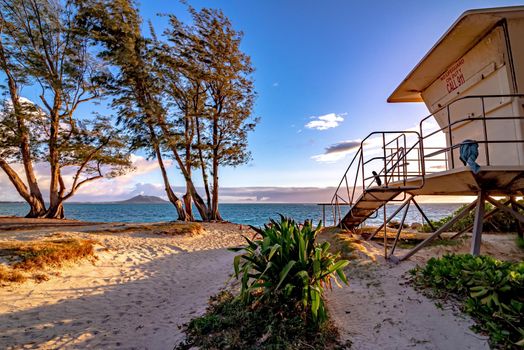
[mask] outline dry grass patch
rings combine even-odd
[[[5,282],[14,283],[19,283],[23,282],[27,280],[27,277],[22,273],[18,271],[11,268],[0,265],[0,283],[7,283]]]
[[[94,240],[68,238],[62,239],[16,242],[11,241],[7,242],[0,242],[0,258],[8,263],[6,265],[0,265],[0,282],[24,282],[28,277],[22,272],[33,272],[30,277],[39,282],[47,280],[48,276],[40,271],[50,267],[60,267],[67,262],[74,262],[83,259],[94,259]]]
[[[399,237],[398,246],[399,248],[410,249],[414,247],[419,243],[428,238],[433,233],[419,232],[414,230],[404,229]],[[460,246],[462,243],[463,237],[456,239],[449,239],[455,234],[452,232],[444,232],[436,239],[429,243],[429,246]],[[364,227],[356,231],[362,238],[367,239],[376,231],[376,227]],[[393,244],[398,231],[397,229],[388,228],[386,231],[388,244]],[[384,237],[384,230],[382,229],[371,239],[379,244],[383,245]]]
[[[201,234],[205,231],[203,226],[199,223],[169,223],[171,224],[166,224],[152,225],[150,229],[152,233],[157,234],[169,235],[173,236],[182,235],[188,235],[192,236]]]
[[[354,237],[351,232],[335,227],[326,227],[328,228],[323,228],[316,238],[319,243],[326,241],[330,243],[330,251],[335,252],[341,252],[341,258],[344,259],[351,260],[356,258],[355,250],[357,249],[356,245],[360,243],[360,240]]]
[[[341,252],[341,257],[351,261],[358,261],[358,263],[364,263],[375,262],[377,258],[381,253],[368,242],[346,230],[335,227],[329,227],[322,229],[321,233],[317,236],[318,242],[327,241],[331,244],[330,250],[334,252]]]
[[[184,235],[195,236],[204,233],[205,231],[204,227],[199,223],[192,222],[188,223],[182,222],[176,222],[172,223],[138,224],[124,224],[118,227],[113,227],[108,229],[104,229],[88,232],[94,234],[117,233],[149,233],[161,235],[177,236]]]

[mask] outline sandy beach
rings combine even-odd
[[[46,228],[34,230],[16,230],[4,231],[0,236],[2,240],[17,239],[32,239],[51,235],[87,237],[98,241],[96,254],[98,259],[93,263],[87,261],[63,268],[55,275],[51,275],[49,280],[38,284],[31,281],[21,284],[13,284],[0,288],[0,349],[40,348],[45,349],[65,348],[76,349],[80,348],[170,349],[182,339],[181,325],[205,310],[208,297],[224,287],[231,271],[233,254],[225,248],[240,244],[243,240],[240,234],[250,232],[233,224],[204,224],[205,232],[195,237],[172,237],[140,232],[140,229],[119,233],[104,233],[104,229],[114,225],[78,227],[73,231],[69,228]],[[86,232],[100,229],[98,233]]]
[[[96,239],[96,260],[77,263],[49,271],[50,280],[39,283],[32,281],[19,284],[8,284],[0,287],[0,348],[77,349],[90,348],[101,349],[171,349],[184,338],[182,326],[192,318],[203,313],[209,297],[225,286],[232,272],[233,253],[226,248],[243,244],[242,234],[252,235],[253,231],[240,225],[212,223],[202,224],[204,231],[194,235],[169,236],[151,229],[151,224],[91,224],[70,222],[66,225],[33,227],[19,223],[0,232],[0,240],[5,241],[72,237]],[[328,307],[342,338],[351,340],[354,349],[489,349],[487,338],[470,330],[473,321],[450,306],[438,307],[435,302],[418,293],[407,283],[406,272],[418,263],[423,263],[431,256],[440,255],[451,249],[457,252],[468,248],[466,240],[462,246],[429,248],[409,261],[396,265],[387,262],[381,257],[382,249],[376,242],[361,242],[358,255],[347,271],[351,286],[340,289],[336,287],[327,296]],[[497,254],[495,240],[489,236],[483,248]],[[508,247],[512,237],[501,236],[504,243]]]

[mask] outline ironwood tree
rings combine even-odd
[[[133,147],[148,149],[151,156],[156,158],[161,169],[167,194],[177,209],[179,219],[193,220],[192,205],[193,201],[202,220],[221,220],[218,208],[219,166],[235,166],[245,163],[250,157],[247,147],[247,134],[255,127],[257,119],[251,117],[255,93],[250,76],[253,70],[249,57],[240,50],[241,33],[234,30],[229,20],[221,11],[208,9],[196,10],[189,8],[193,18],[192,25],[185,25],[173,15],[169,15],[169,27],[159,39],[150,23],[151,33],[147,38],[141,30],[142,22],[134,2],[130,0],[100,0],[91,2],[77,2],[82,11],[81,24],[96,45],[103,47],[99,55],[118,71],[108,83],[116,97],[113,104],[118,110],[121,121],[133,139]],[[166,154],[173,159],[184,177],[186,188],[183,202],[173,193],[162,156]],[[206,196],[205,202],[198,192],[194,183],[192,169],[200,169]]]
[[[198,12],[191,8],[198,45],[197,51],[206,73],[204,83],[208,96],[206,103],[209,115],[207,129],[208,138],[211,142],[208,148],[208,158],[211,164],[210,171],[212,178],[212,201],[209,210],[209,216],[211,220],[222,220],[218,209],[219,199],[219,170],[221,166],[236,166],[249,162],[250,154],[247,148],[248,142],[247,137],[249,132],[253,130],[258,122],[258,118],[252,118],[253,105],[255,97],[254,84],[251,75],[254,70],[249,56],[242,52],[240,48],[242,33],[233,29],[231,22],[220,10],[204,9]]]
[[[125,125],[132,138],[133,148],[144,148],[149,151],[151,156],[156,158],[162,173],[165,190],[169,199],[176,208],[179,220],[190,220],[182,203],[172,189],[163,159],[162,146],[168,148],[173,154],[184,175],[188,189],[194,197],[198,199],[198,194],[189,174],[185,170],[176,143],[171,141],[170,128],[166,121],[166,113],[162,100],[162,87],[155,76],[153,67],[154,63],[151,52],[151,40],[144,37],[141,32],[141,19],[132,0],[119,0],[113,1],[102,0],[86,3],[79,0],[78,5],[81,9],[82,15],[80,23],[89,34],[95,45],[104,47],[99,55],[117,70],[108,84],[116,96],[113,105],[118,110],[120,122]]]
[[[73,3],[48,0],[0,0],[0,63],[8,88],[3,88],[6,99],[1,116],[0,165],[20,195],[27,201],[31,208],[28,217],[64,218],[63,202],[75,195],[79,188],[97,179],[121,175],[131,168],[125,140],[120,136],[109,118],[98,116],[91,119],[79,112],[79,106],[85,103],[99,101],[107,94],[104,82],[109,76],[109,71],[91,54],[85,35],[77,24],[78,9]],[[46,208],[35,172],[35,165],[40,163],[49,165],[49,204]],[[23,86],[38,92],[38,100],[30,101],[21,97]],[[25,181],[18,174],[12,165],[19,162],[23,164]]]
[[[249,131],[253,130],[259,119],[251,117],[255,95],[251,74],[254,70],[248,56],[240,50],[242,33],[234,30],[228,18],[219,10],[205,8],[199,11],[189,7],[193,20],[192,25],[185,25],[174,15],[169,16],[169,26],[164,33],[166,42],[158,47],[156,56],[158,75],[163,84],[167,102],[172,100],[171,125],[180,127],[171,134],[182,135],[180,146],[184,148],[186,157],[186,168],[193,167],[200,168],[206,197],[207,216],[209,220],[222,220],[218,209],[219,197],[219,167],[224,166],[235,166],[246,163],[250,159],[247,136]],[[212,179],[211,185],[208,178]]]

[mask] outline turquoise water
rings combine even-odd
[[[95,222],[148,222],[171,221],[176,219],[176,212],[172,204],[120,204],[98,203],[65,203],[66,218]],[[269,218],[278,218],[278,214],[292,217],[299,221],[307,219],[317,222],[322,219],[322,207],[315,204],[221,204],[219,208],[224,219],[236,223],[260,226],[267,222]],[[420,204],[430,219],[439,219],[444,216],[448,215],[461,205],[456,203],[440,204]],[[24,203],[0,203],[0,216],[24,216],[28,210],[28,206]],[[411,206],[406,221],[407,223],[422,222],[421,216],[416,209]],[[367,220],[369,224],[380,224],[382,220],[382,209],[376,218]],[[326,220],[328,224],[332,223],[331,208],[326,207]],[[388,209],[388,213],[392,213],[396,208],[392,204]],[[399,221],[401,213],[396,217]]]

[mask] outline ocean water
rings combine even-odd
[[[176,220],[176,212],[172,204],[120,204],[98,203],[65,203],[65,213],[67,218],[93,222],[155,222]],[[278,218],[279,214],[292,217],[298,221],[311,220],[316,223],[322,219],[322,206],[314,204],[281,204],[257,203],[255,204],[221,204],[219,207],[222,217],[226,220],[236,223],[260,226],[267,222],[269,218]],[[450,214],[462,204],[456,203],[440,203],[436,204],[420,204],[427,216],[431,219],[439,219]],[[0,216],[24,216],[28,211],[28,206],[24,203],[0,203]],[[411,205],[405,222],[410,223],[423,221],[421,214]],[[376,218],[369,218],[366,224],[375,225],[382,223],[382,209]],[[333,223],[331,207],[326,207],[326,221],[328,225]],[[396,204],[388,205],[387,216],[394,212]],[[395,218],[400,221],[403,210]],[[342,208],[343,212],[348,209]]]

